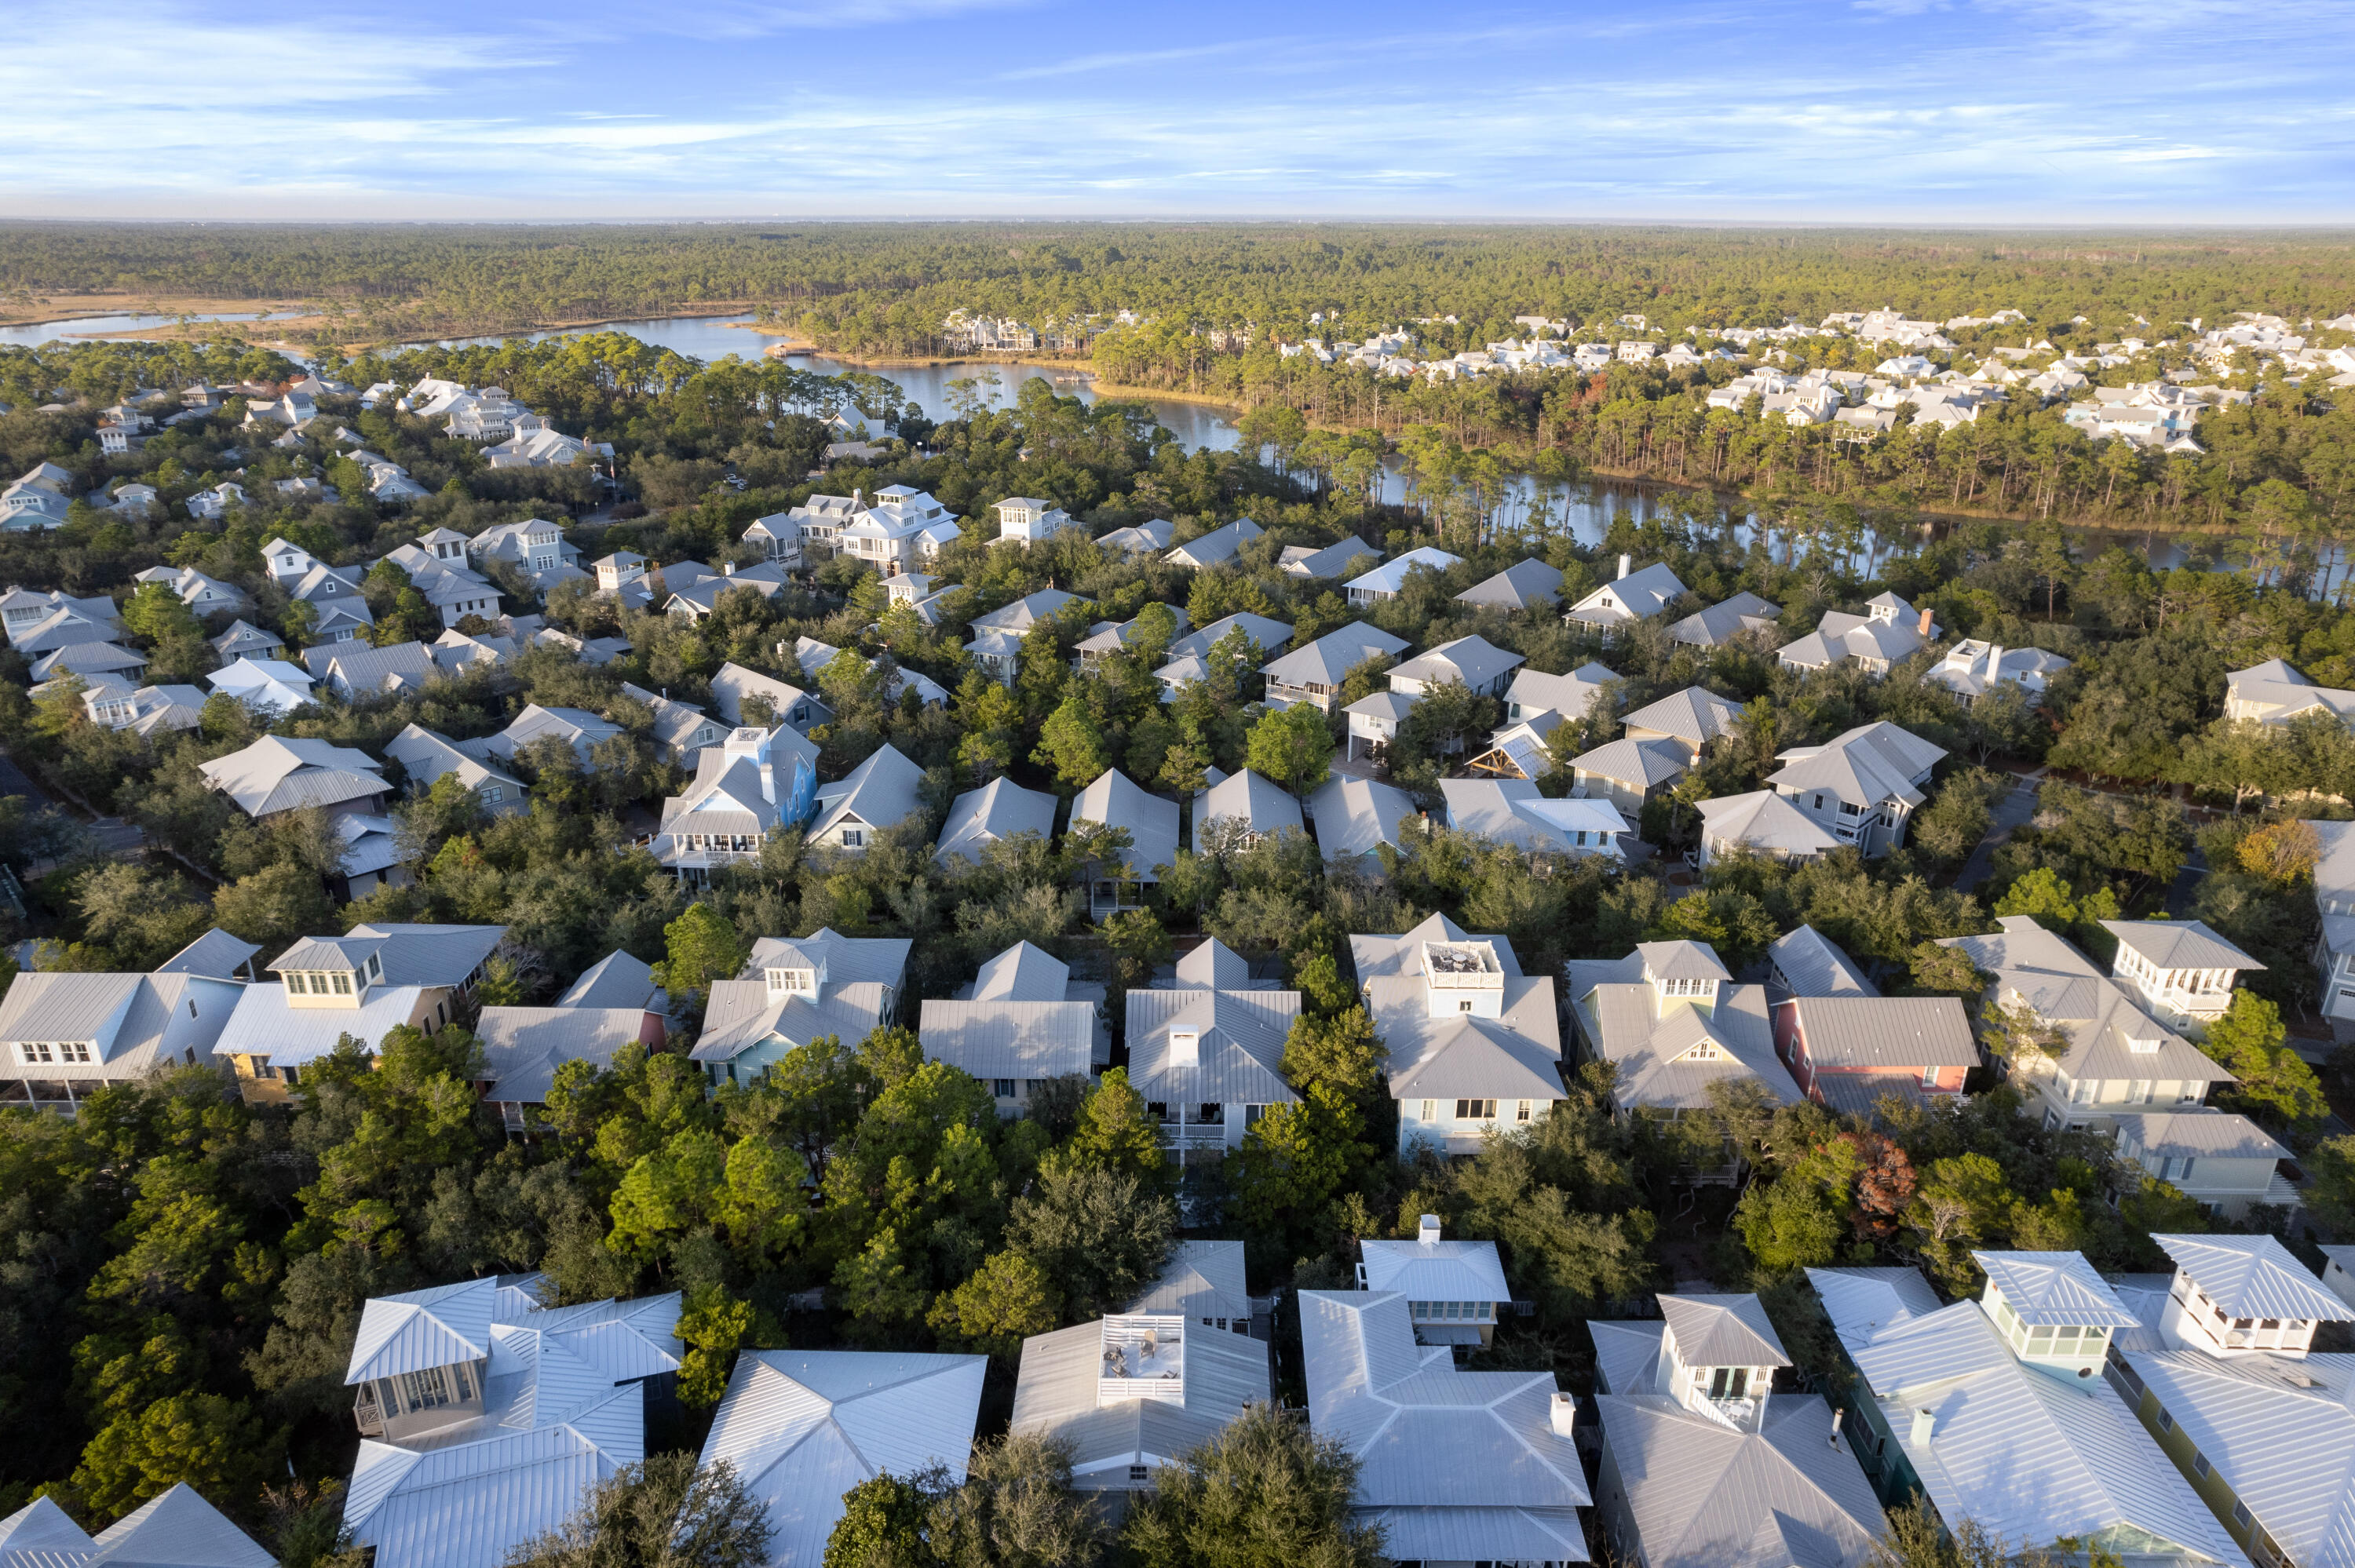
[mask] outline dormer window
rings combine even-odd
[[[353,990],[351,974],[347,971],[332,971],[328,977],[331,981],[334,993],[339,995],[351,995]]]

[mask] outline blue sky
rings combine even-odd
[[[1658,0],[1526,7],[1370,4],[1028,4],[982,0],[677,0],[662,6],[505,0],[495,5],[202,6],[152,0],[9,0],[11,102],[0,121],[0,215],[249,218],[1044,216],[1623,218],[1928,222],[2342,222],[2355,219],[2355,5],[2349,0]]]

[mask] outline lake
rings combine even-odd
[[[120,334],[138,335],[183,319],[175,315],[139,313],[81,317],[59,321],[0,327],[0,344],[36,347],[53,341]],[[278,319],[304,313],[233,313],[200,314],[188,319],[241,323]]]

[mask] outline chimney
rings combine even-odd
[[[1443,1225],[1440,1216],[1426,1213],[1420,1216],[1418,1240],[1419,1244],[1426,1245],[1435,1245],[1443,1237]]]
[[[1929,1444],[1934,1432],[1934,1419],[1933,1413],[1926,1409],[1916,1409],[1913,1414],[1910,1436],[1911,1443],[1918,1446]]]
[[[1551,1394],[1550,1412],[1551,1430],[1555,1436],[1567,1439],[1574,1438],[1574,1425],[1577,1406],[1573,1394],[1557,1391]]]
[[[1632,564],[1632,556],[1623,553],[1618,559],[1618,568],[1617,575],[1618,578],[1624,578],[1630,575]]]
[[[1199,1028],[1172,1029],[1168,1037],[1169,1048],[1168,1066],[1197,1069],[1200,1062],[1200,1032]]]
[[[723,576],[732,577],[736,565],[730,560],[724,560],[721,565],[721,572]]]
[[[1926,641],[1932,634],[1934,623],[1933,611],[1925,608],[1920,613],[1918,624],[1919,634]]]
[[[1987,678],[1991,683],[1999,677],[2001,661],[2006,650],[1999,644],[1991,644],[1988,651]]]
[[[1842,1428],[1844,1421],[1844,1408],[1836,1404],[1832,1411],[1832,1425],[1828,1440],[1830,1447],[1836,1451],[1839,1449]]]

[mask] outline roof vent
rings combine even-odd
[[[1418,1240],[1421,1245],[1436,1245],[1443,1237],[1443,1224],[1440,1216],[1426,1213],[1420,1216]]]

